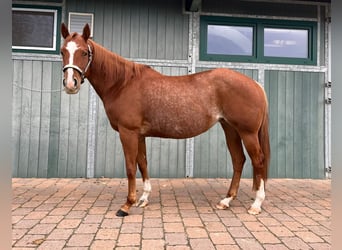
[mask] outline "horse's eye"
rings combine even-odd
[[[87,56],[89,54],[87,52],[83,51],[82,54],[82,56]]]
[[[60,52],[62,56],[64,56],[64,52],[62,51]]]

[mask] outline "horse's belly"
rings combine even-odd
[[[161,112],[155,115],[148,123],[146,136],[154,136],[166,138],[175,138],[179,139],[192,137],[200,134],[206,131],[214,125],[218,120],[220,118],[218,114],[214,113],[201,113],[188,111],[178,112],[174,110],[169,112]]]

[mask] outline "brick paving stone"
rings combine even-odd
[[[96,234],[96,235],[95,239],[104,240],[110,240],[117,239],[117,238],[119,234],[119,229],[99,229]]]
[[[280,243],[280,240],[277,238],[271,233],[267,231],[262,231],[260,232],[252,232],[252,233],[257,240],[261,243],[264,244],[269,243],[271,244]]]
[[[142,231],[142,238],[145,239],[160,239],[164,237],[164,232],[162,228],[156,227],[150,227],[152,228],[145,227]]]
[[[157,250],[164,249],[165,243],[165,241],[161,239],[159,240],[154,240],[150,239],[150,240],[143,239],[142,242],[142,244],[141,249],[144,250]]]
[[[65,218],[70,219],[81,219],[85,217],[87,213],[88,212],[84,211],[73,210],[69,212],[65,217]]]
[[[244,227],[230,227],[229,226],[228,231],[232,236],[232,237],[237,238],[252,237],[251,233]]]
[[[33,227],[34,226],[39,223],[39,220],[26,220],[24,219],[20,221],[13,226],[15,228],[29,229]]]
[[[12,229],[12,238],[13,240],[17,240],[24,236],[28,231],[28,229]]]
[[[188,246],[166,246],[166,250],[190,250],[190,247]]]
[[[297,237],[285,237],[287,238],[282,238],[282,240],[286,246],[290,248],[291,249],[296,249],[301,250],[310,249],[310,246],[307,244],[301,239]]]
[[[215,250],[215,248],[211,241],[208,239],[190,239],[190,243],[191,249],[196,250],[202,250],[204,249],[209,250],[211,249]]]
[[[213,244],[218,245],[226,245],[233,244],[235,243],[233,239],[229,233],[227,232],[213,232],[208,234],[210,235],[209,236],[213,243]]]
[[[206,230],[204,229],[206,228],[200,227],[190,227],[186,229],[187,236],[190,238],[208,238],[208,234]]]
[[[167,245],[184,245],[188,244],[188,240],[186,234],[184,233],[166,233],[165,236],[165,240]]]
[[[185,226],[186,227],[199,226],[203,226],[203,224],[201,220],[202,219],[196,218],[183,218],[183,222]]]
[[[146,227],[150,228],[153,227],[161,227],[163,226],[162,221],[162,219],[160,218],[144,218],[143,222],[143,226]]]
[[[204,225],[207,231],[210,232],[225,232],[226,230],[226,229],[225,225],[221,222],[216,222],[216,221],[214,222],[204,222]]]
[[[235,227],[242,226],[242,222],[238,219],[233,217],[234,218],[228,217],[226,218],[222,218],[221,220],[227,228],[228,227]]]
[[[139,246],[140,244],[141,237],[140,234],[126,233],[128,234],[120,234],[118,238],[117,245],[118,246]]]
[[[184,228],[182,223],[176,222],[178,223],[164,223],[164,228],[165,232],[184,232]]]
[[[48,215],[44,217],[40,222],[42,224],[46,223],[48,224],[52,223],[56,223],[56,224],[60,222],[60,221],[65,217],[61,216]]]
[[[47,211],[33,211],[31,212],[24,217],[24,219],[36,219],[40,220],[44,218],[48,213]]]
[[[56,224],[39,224],[35,225],[32,229],[28,231],[28,234],[49,234],[56,226]]]
[[[15,247],[36,247],[40,244],[37,244],[37,242],[43,242],[45,239],[45,235],[32,235],[26,234],[28,235],[24,235],[20,240],[15,243]]]
[[[22,208],[20,207],[18,208],[13,211],[12,210],[12,215],[22,215],[24,216],[28,214],[32,211],[33,211],[33,208]]]
[[[81,219],[65,219],[61,221],[57,226],[57,228],[77,228],[81,222]]]
[[[71,207],[62,207],[60,208],[56,208],[52,210],[49,214],[52,215],[65,215],[69,213],[71,209]]]
[[[326,243],[313,243],[309,244],[312,249],[319,250],[328,250],[332,249],[330,244]]]
[[[272,233],[278,237],[287,237],[294,236],[294,233],[289,230],[289,229],[284,226],[271,226],[267,228],[272,232]]]
[[[83,223],[85,224],[80,224],[78,228],[75,231],[75,233],[84,234],[90,233],[95,234],[99,229],[99,224],[95,224]]]
[[[256,222],[252,221],[248,221],[243,223],[246,228],[251,231],[266,231],[267,229],[261,222],[255,221]]]
[[[285,250],[290,249],[282,244],[263,244],[264,249],[267,250]]]
[[[94,240],[91,245],[90,248],[92,250],[96,250],[100,249],[103,250],[110,250],[115,249],[116,243],[116,241],[114,240]]]
[[[164,214],[162,217],[162,219],[164,223],[167,222],[181,222],[182,220],[180,215],[176,214]]]
[[[51,249],[55,250],[64,249],[64,247],[66,243],[66,241],[62,240],[49,240],[45,241],[36,249],[41,250],[51,250]]]
[[[304,241],[308,243],[324,242],[324,240],[316,235],[316,234],[313,233],[308,231],[304,231],[302,232],[296,232],[295,234]]]
[[[84,219],[84,223],[101,223],[103,219],[104,216],[102,215],[87,215]]]
[[[85,247],[90,246],[90,245],[93,240],[95,235],[93,234],[73,234],[69,240],[68,239],[67,246],[78,247]]]
[[[70,238],[74,231],[73,229],[68,229],[62,228],[64,229],[55,228],[47,237],[47,239],[52,240],[61,240]]]
[[[23,215],[18,215],[20,216],[12,216],[11,220],[12,218],[11,222],[12,220],[12,224],[15,224],[22,220],[24,217]]]
[[[215,246],[216,250],[241,250],[241,248],[237,245],[217,245]]]
[[[142,224],[140,223],[123,223],[120,230],[120,233],[141,233],[142,228]]]
[[[308,229],[304,226],[298,222],[294,221],[294,222],[289,221],[291,222],[283,222],[283,223],[289,230],[293,232],[300,231],[307,231]]]
[[[237,243],[241,249],[248,250],[262,250],[263,248],[257,240],[253,238],[239,238],[235,240],[237,241]]]

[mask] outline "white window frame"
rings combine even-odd
[[[57,47],[57,30],[58,14],[58,10],[56,9],[50,9],[30,8],[18,7],[14,7],[13,6],[12,11],[21,11],[40,12],[46,12],[53,13],[54,18],[53,31],[53,42],[52,47],[46,47],[26,46],[12,46],[12,49],[25,50],[30,50],[49,51],[56,51]]]
[[[70,32],[77,32],[81,34],[82,32],[82,30],[78,30],[76,31],[71,29],[71,24],[73,20],[72,19],[72,15],[79,16],[89,16],[91,19],[91,23],[89,23],[90,29],[90,36],[92,39],[93,35],[93,27],[94,19],[94,15],[93,13],[89,13],[73,12],[69,12],[68,17],[68,28]],[[82,28],[83,30],[83,27]]]

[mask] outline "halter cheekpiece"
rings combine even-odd
[[[89,44],[87,44],[88,48],[88,53],[89,57],[88,62],[84,70],[84,71],[80,68],[77,66],[72,64],[68,64],[63,67],[63,72],[64,72],[69,68],[76,69],[74,70],[78,71],[81,76],[81,84],[83,83],[85,78],[85,74],[87,71],[92,61],[92,58],[93,56],[91,48]]]

